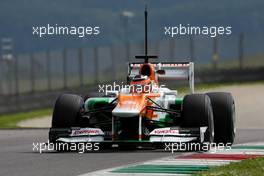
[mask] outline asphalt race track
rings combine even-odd
[[[137,162],[173,155],[170,153],[159,150],[123,151],[105,151],[94,153],[86,153],[80,154],[72,152],[73,153],[66,153],[46,152],[41,154],[36,151],[33,151],[33,142],[47,142],[47,138],[48,130],[30,130],[0,130],[0,137],[1,144],[0,151],[0,175],[18,175],[22,176],[37,175],[76,175],[102,169],[104,169]],[[241,143],[257,141],[264,141],[264,130],[252,129],[238,129],[237,134],[236,143]]]

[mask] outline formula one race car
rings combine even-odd
[[[210,143],[215,142],[217,143],[232,144],[235,136],[235,108],[234,101],[230,93],[220,92],[201,94],[194,93],[194,64],[191,62],[176,62],[172,63],[156,62],[149,63],[149,59],[157,58],[154,56],[149,56],[147,52],[147,13],[145,10],[145,56],[135,56],[140,59],[144,59],[144,62],[133,63],[129,63],[127,80],[129,85],[119,91],[110,91],[109,96],[99,97],[92,97],[84,99],[80,96],[71,94],[62,94],[56,101],[54,108],[52,122],[52,126],[49,133],[49,140],[54,143],[62,142],[65,143],[95,142],[121,145],[122,143],[133,142],[140,144],[146,143],[151,144],[170,142],[197,142],[202,143],[206,142]],[[176,91],[160,85],[159,79],[175,80],[184,79],[188,80],[190,89],[190,93],[181,98]]]

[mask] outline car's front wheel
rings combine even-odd
[[[61,94],[57,99],[54,107],[52,119],[52,128],[66,128],[78,126],[78,121],[80,117],[81,109],[82,108],[84,103],[83,98],[77,95],[69,94]]]
[[[207,127],[204,137],[204,142],[208,142],[210,143],[214,141],[214,129],[213,112],[210,99],[206,94],[189,94],[184,97],[183,102],[183,115],[182,122],[181,122],[183,127],[191,127],[189,128],[198,127]]]
[[[49,141],[52,143],[57,143],[57,138],[69,135],[67,130],[71,127],[76,127],[80,126],[80,120],[81,110],[83,107],[84,101],[83,103],[83,98],[77,95],[69,94],[61,94],[57,99],[55,103],[53,112],[51,128],[49,132]]]

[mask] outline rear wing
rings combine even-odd
[[[191,93],[194,93],[194,63],[192,62],[152,62],[151,64],[154,66],[156,71],[159,70],[164,70],[166,74],[162,75],[158,75],[159,80],[188,80],[189,85]],[[129,63],[128,72],[128,77],[131,78],[139,74],[139,70],[140,66],[142,63]]]

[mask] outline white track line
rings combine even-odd
[[[161,160],[172,159],[171,155],[170,157],[168,157],[152,160],[141,162],[139,162],[122,166],[110,168],[96,171],[92,172],[90,172],[79,175],[80,176],[114,176],[118,175],[123,176],[121,175],[130,176],[148,176],[152,175],[163,176],[173,175],[174,176],[186,176],[189,174],[173,174],[151,173],[119,173],[115,173],[111,172],[111,171],[119,169],[126,167],[131,167],[144,164],[151,163]],[[184,154],[180,155],[178,156],[181,156],[186,155]],[[175,159],[174,156],[173,158]]]

